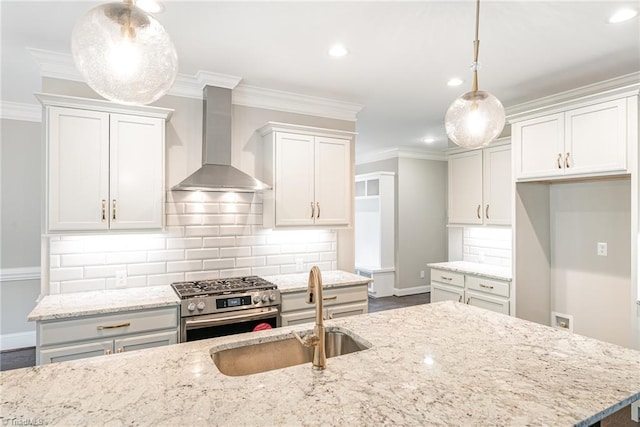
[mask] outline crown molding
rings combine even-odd
[[[588,85],[529,101],[506,108],[506,117],[509,122],[516,120],[523,116],[553,108],[560,107],[565,104],[574,102],[580,99],[587,100],[593,98],[600,98],[607,95],[613,96],[622,95],[626,93],[637,93],[640,89],[640,71]]]
[[[30,104],[5,101],[0,101],[0,119],[18,120],[21,121],[38,122],[42,122],[42,107],[37,104]]]
[[[366,153],[356,156],[356,165],[360,165],[384,160],[398,158],[405,158],[425,160],[447,161],[447,154],[442,152],[424,151],[420,151],[404,149],[397,147],[382,151]]]
[[[294,113],[318,116],[341,120],[352,121],[356,121],[358,112],[363,108],[363,105],[349,102],[330,99],[259,87],[242,84],[233,91],[233,104],[237,105],[283,111]]]
[[[203,99],[203,86],[208,85],[232,89],[232,103],[236,105],[310,115],[348,121],[356,121],[356,115],[364,106],[354,103],[253,86],[240,84],[242,77],[200,70],[194,76],[179,73],[173,85],[167,94],[177,96],[198,99]],[[84,78],[76,68],[71,54],[33,48],[26,48],[38,63],[42,77],[56,78],[60,79],[84,82]]]

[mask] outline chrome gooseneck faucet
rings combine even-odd
[[[313,365],[314,370],[324,370],[326,366],[325,335],[325,329],[323,323],[323,293],[322,278],[320,270],[317,266],[313,266],[310,272],[308,282],[308,287],[306,299],[306,304],[315,304],[316,314],[316,322],[313,333],[302,338],[295,332],[293,333],[300,343],[306,347],[314,346]]]

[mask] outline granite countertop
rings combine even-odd
[[[38,321],[78,317],[83,316],[114,313],[127,310],[136,310],[170,306],[178,306],[181,301],[171,286],[153,286],[151,287],[141,287],[122,289],[51,295],[45,296],[37,305],[28,316],[28,321]]]
[[[426,265],[433,268],[443,269],[456,272],[474,274],[488,278],[511,281],[512,279],[512,272],[510,267],[495,266],[486,264],[462,261],[452,261],[450,262],[430,263]]]
[[[211,350],[276,339],[293,331],[308,331],[309,324],[35,367],[0,372],[1,393],[0,418],[4,424],[45,423],[52,425],[369,425],[522,425],[587,426],[640,398],[640,352],[462,304],[448,301],[326,321],[327,328],[337,328],[371,343],[371,349],[328,359],[326,371],[312,371],[310,363],[249,376],[229,377],[220,373],[211,360]]]
[[[276,284],[281,293],[301,291],[307,291],[309,272],[303,273],[285,274],[281,275],[263,276],[264,279],[272,283]],[[370,283],[373,279],[338,270],[331,271],[321,271],[323,288],[328,288],[353,285],[364,284]]]

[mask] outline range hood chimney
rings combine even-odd
[[[174,186],[171,190],[196,191],[223,191],[246,192],[258,192],[271,187],[231,165],[231,148],[232,144],[231,135],[232,93],[231,89],[209,86],[205,86],[203,100],[203,136],[202,167],[178,184]]]

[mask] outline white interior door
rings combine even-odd
[[[322,137],[316,137],[315,154],[315,188],[316,216],[315,223],[319,225],[346,225],[350,223],[352,181],[350,155],[350,145],[348,140]]]

